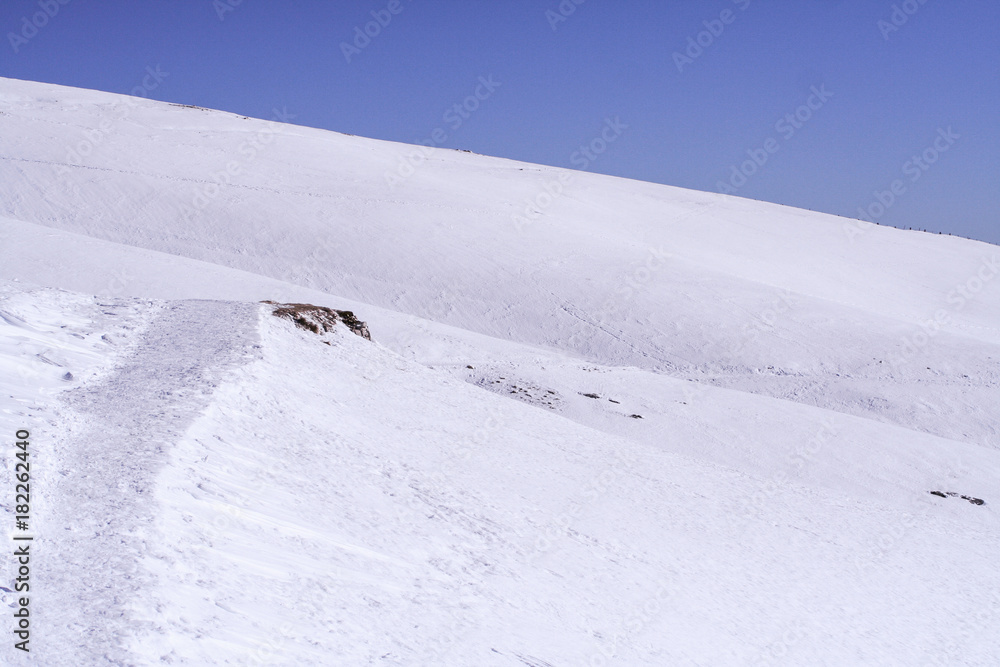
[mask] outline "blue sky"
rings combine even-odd
[[[0,75],[124,93],[142,84],[148,66],[168,74],[148,96],[266,118],[285,108],[299,124],[408,143],[427,141],[451,148],[710,191],[719,191],[852,217],[861,209],[883,224],[947,232],[1000,244],[1000,4],[993,0],[721,0],[679,2],[648,0],[389,0],[362,1],[172,0],[6,0],[0,9]],[[608,118],[628,127],[600,154],[582,160],[580,148],[599,138]],[[25,27],[34,17],[40,28]]]

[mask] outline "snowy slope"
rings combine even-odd
[[[572,315],[550,315],[552,303],[571,305],[590,315],[630,277],[627,270],[669,255],[683,269],[693,264],[706,280],[749,281],[914,322],[932,318],[937,307],[956,310],[944,328],[997,341],[997,299],[970,298],[961,307],[948,301],[949,290],[968,282],[997,252],[987,244],[875,226],[853,235],[853,221],[759,202],[443,150],[393,189],[385,181],[413,147],[102,93],[4,79],[0,102],[5,128],[2,158],[2,215],[286,278],[377,304],[424,311],[437,290],[454,291],[454,320],[540,338],[524,317],[489,312],[489,296],[499,294],[532,296],[511,306],[547,314],[546,327]],[[563,172],[571,179],[535,222],[521,223],[525,200],[533,200]],[[671,291],[656,277],[645,291],[662,300]],[[420,248],[408,254],[377,253],[372,248]]]
[[[413,147],[102,93],[5,79],[0,98],[5,130],[0,157],[0,215],[240,269],[501,338],[569,351],[603,364],[643,367],[929,430],[939,435],[997,444],[996,425],[986,416],[997,397],[984,391],[1000,374],[995,348],[979,344],[1000,342],[997,247],[977,242],[880,227],[859,228],[855,221],[758,202],[442,150],[393,188],[386,181]],[[958,374],[926,364],[927,347],[986,362]],[[944,396],[941,413],[927,417],[907,387],[927,384]],[[976,415],[973,429],[940,428],[955,409]],[[813,393],[817,377],[836,385]],[[526,218],[528,199],[542,212]]]
[[[50,539],[37,599],[37,664],[520,664],[997,664],[1000,644],[990,630],[999,614],[995,501],[1000,497],[1000,314],[995,247],[965,240],[885,229],[784,207],[575,172],[549,200],[538,196],[565,171],[443,150],[393,188],[384,177],[412,147],[88,91],[0,79],[0,369],[5,433],[30,423],[39,447],[39,534]],[[262,300],[310,302],[355,311],[372,329],[371,343],[340,329],[328,342],[272,316]],[[544,209],[535,221],[523,219],[527,197]],[[216,190],[207,185],[229,161],[233,171]],[[929,491],[955,492],[986,500],[982,506]]]
[[[39,574],[62,584],[37,594],[40,664],[606,664],[910,664],[930,655],[988,665],[998,648],[990,627],[999,574],[988,565],[997,547],[995,515],[989,507],[930,496],[924,487],[997,495],[997,462],[991,451],[969,446],[956,457],[936,454],[932,438],[920,443],[925,456],[904,461],[888,447],[848,472],[824,485],[807,478],[783,485],[575,424],[554,412],[511,401],[409,360],[342,330],[330,345],[255,306],[258,321],[246,327],[247,307],[209,302],[126,302],[110,320],[133,325],[132,343],[99,379],[67,392],[38,432],[53,432],[50,457],[60,463],[41,483],[53,499],[38,533],[57,536]],[[813,454],[819,467],[837,462],[849,447],[853,456],[912,436],[862,420],[842,420],[826,446]],[[741,406],[737,393],[719,405],[710,394],[688,417],[706,419],[694,437],[709,443],[712,411]],[[814,429],[823,419],[806,411],[775,414],[787,429]],[[768,436],[730,416],[763,457],[770,457]],[[101,327],[83,319],[93,301],[79,297],[66,311],[81,318],[75,329],[90,332]],[[34,292],[32,303],[68,303],[64,293]],[[129,422],[141,417],[145,433],[129,446]],[[235,365],[214,350],[233,349]]]

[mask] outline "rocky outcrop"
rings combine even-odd
[[[272,301],[264,301],[264,303],[274,306],[273,312],[275,316],[291,320],[299,327],[316,334],[324,334],[333,330],[338,321],[343,323],[350,330],[357,335],[371,341],[370,333],[365,322],[358,319],[352,311],[338,310],[310,304],[292,303],[283,304]]]

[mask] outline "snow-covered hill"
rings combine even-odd
[[[996,505],[1000,492],[1000,252],[985,243],[878,227],[779,206],[439,149],[411,171],[399,167],[413,147],[102,93],[0,79],[0,392],[2,432],[31,429],[37,459],[33,493],[38,535],[32,656],[3,647],[9,664],[649,665],[720,664],[996,664],[1000,659]],[[312,303],[353,311],[370,326],[372,342],[339,328],[325,339],[273,316],[263,300]]]

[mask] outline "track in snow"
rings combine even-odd
[[[149,495],[171,444],[183,434],[227,372],[251,359],[258,342],[257,305],[228,302],[182,301],[170,303],[152,322],[133,351],[111,374],[92,385],[73,390],[63,397],[67,417],[79,421],[55,458],[64,464],[51,488],[39,490],[54,501],[42,524],[38,545],[38,632],[32,655],[47,665],[111,665],[132,664],[123,647],[124,636],[141,620],[130,618],[129,605],[147,583],[137,564],[147,549],[148,531],[155,514]]]

